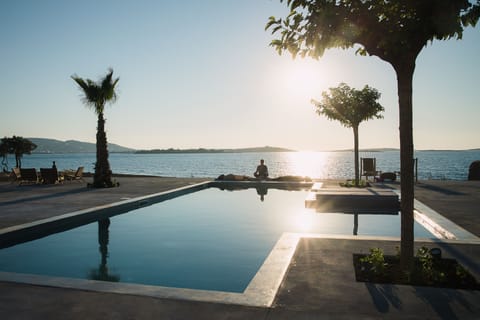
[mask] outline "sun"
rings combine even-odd
[[[297,59],[294,60],[284,61],[282,76],[282,87],[286,95],[294,99],[300,99],[309,101],[312,98],[320,95],[322,91],[326,90],[326,87],[328,79],[328,72],[318,61],[310,59]]]

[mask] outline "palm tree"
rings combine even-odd
[[[115,88],[120,78],[113,80],[113,69],[109,69],[109,71],[105,77],[98,82],[95,82],[89,79],[83,79],[75,75],[71,77],[80,87],[84,94],[83,100],[87,107],[93,108],[98,117],[96,140],[96,160],[93,187],[112,187],[116,185],[112,182],[111,173],[112,175],[108,159],[107,141],[105,129],[104,109],[107,102],[113,103],[117,97],[115,90]]]
[[[9,138],[5,137],[1,139],[0,144],[0,157],[2,157],[2,168],[4,172],[7,172],[8,170],[8,163],[9,143]]]
[[[320,102],[312,99],[311,102],[316,106],[316,112],[320,115],[325,115],[328,119],[339,121],[343,126],[353,129],[354,137],[354,152],[355,174],[355,186],[359,186],[359,126],[361,122],[375,118],[384,118],[380,113],[385,109],[376,101],[380,98],[380,94],[376,89],[365,86],[362,90],[358,90],[351,88],[345,83],[341,83],[337,88],[330,88],[330,93],[322,92],[323,100]]]

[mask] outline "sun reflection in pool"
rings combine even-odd
[[[295,231],[296,232],[308,233],[314,231],[316,226],[316,221],[315,213],[311,210],[313,209],[308,209],[302,212],[295,212],[297,213],[291,216],[290,225]]]

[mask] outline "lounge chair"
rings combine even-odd
[[[45,184],[54,184],[60,182],[58,172],[56,168],[40,168],[40,170],[42,181]]]
[[[361,170],[360,168],[361,176],[366,176],[366,180],[368,180],[368,177],[372,177],[374,178],[378,176],[380,172],[376,170],[376,158],[361,158]]]
[[[9,178],[11,179],[11,183],[17,182],[20,183],[21,181],[21,173],[19,168],[15,167],[16,168],[13,168]]]
[[[66,180],[73,181],[73,180],[78,181],[82,181],[84,182],[83,176],[83,172],[84,168],[83,166],[79,167],[78,168],[74,174],[66,172],[64,175],[64,177]]]
[[[30,183],[38,183],[38,177],[37,172],[35,168],[20,168],[20,180],[19,184]]]

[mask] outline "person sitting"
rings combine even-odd
[[[256,170],[254,174],[255,178],[260,179],[267,179],[268,177],[268,169],[266,165],[265,166],[264,161],[262,158],[260,161],[260,165],[258,165]]]

